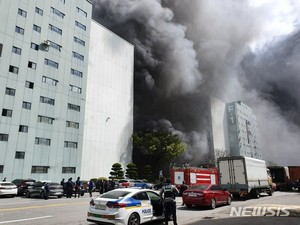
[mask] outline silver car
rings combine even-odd
[[[0,196],[6,196],[13,197],[17,195],[17,186],[14,184],[10,182],[0,182]]]

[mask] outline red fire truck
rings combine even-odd
[[[199,184],[207,184],[205,185],[212,184],[219,184],[219,177],[217,168],[214,167],[208,168],[191,167],[183,168],[177,167],[174,167],[170,168],[170,177],[172,184],[176,185],[179,188],[183,181],[185,181],[188,186],[191,186]]]

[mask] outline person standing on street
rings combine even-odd
[[[75,199],[77,194],[78,194],[78,199],[80,196],[80,188],[81,182],[80,181],[80,177],[78,177],[75,183]]]
[[[89,185],[88,188],[89,186],[88,192],[89,190],[90,197],[92,197],[92,193],[95,187],[95,185],[92,179],[89,181]]]
[[[67,198],[71,198],[73,190],[73,185],[72,178],[69,178],[66,184],[66,196]]]
[[[168,178],[166,181],[166,185],[162,187],[161,191],[160,192],[160,196],[163,201],[164,205],[165,224],[167,225],[170,217],[172,215],[174,225],[177,225],[176,206],[176,200],[175,202],[176,197],[179,193],[178,189],[173,185],[171,185],[171,180]]]
[[[47,200],[48,200],[49,196],[50,188],[49,183],[45,182],[43,183],[44,189],[44,199]]]
[[[185,182],[186,181],[182,181],[182,184],[180,188],[180,196],[183,196],[183,193],[188,187]],[[182,200],[182,202],[182,207],[184,204]]]

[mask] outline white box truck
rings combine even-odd
[[[272,195],[273,191],[271,187],[270,178],[267,172],[266,162],[262,160],[241,156],[233,156],[229,157],[222,157],[218,159],[218,166],[219,172],[220,186],[225,189],[232,193],[234,197],[246,196],[250,196],[253,198],[259,198],[260,193],[267,193],[268,195]]]

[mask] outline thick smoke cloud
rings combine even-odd
[[[208,124],[207,103],[203,96],[212,95],[217,97],[226,102],[241,100],[252,108],[257,117],[260,130],[261,142],[264,158],[282,164],[290,165],[298,163],[300,158],[298,142],[300,138],[299,123],[300,92],[298,87],[300,82],[299,57],[299,50],[300,34],[297,33],[299,17],[297,13],[300,9],[299,2],[267,0],[263,1],[209,0],[197,1],[179,0],[94,0],[93,15],[94,19],[135,45],[135,128],[139,129],[143,127],[162,128],[178,134],[188,143],[188,150],[185,156],[191,163],[202,162],[209,155],[208,148],[210,140],[207,130]],[[203,154],[199,156],[199,148]]]

